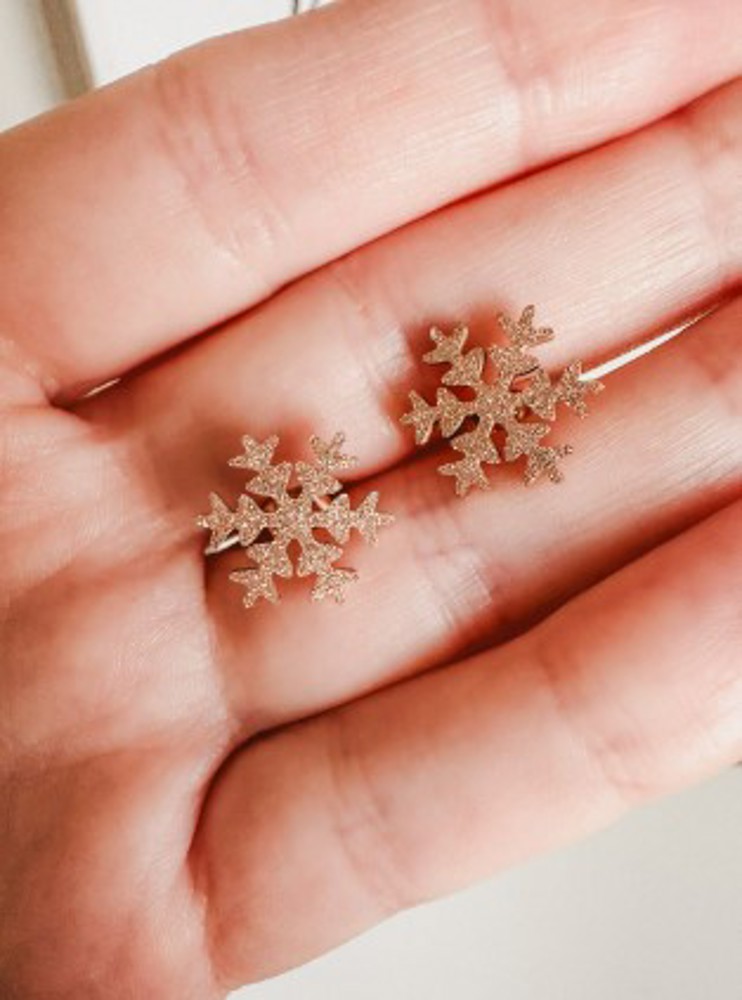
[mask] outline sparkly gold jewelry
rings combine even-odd
[[[310,440],[314,462],[272,462],[280,439],[274,435],[261,444],[249,436],[242,437],[243,454],[229,461],[230,466],[253,472],[233,511],[216,492],[210,494],[211,512],[197,517],[197,524],[211,533],[206,555],[218,553],[236,544],[242,545],[253,565],[230,573],[230,579],[245,586],[243,602],[249,609],[262,598],[275,603],[278,599],[275,578],[316,576],[311,598],[318,601],[330,596],[340,604],[344,599],[346,586],[359,577],[354,569],[335,567],[353,528],[367,541],[376,544],[379,529],[393,523],[392,515],[377,511],[378,493],[370,492],[355,510],[335,473],[351,468],[357,460],[341,453],[344,436],[338,433],[328,445],[313,436]],[[298,562],[295,567],[289,551],[295,543],[299,551]],[[315,531],[331,538],[336,544],[316,538]]]
[[[429,404],[415,391],[408,394],[413,408],[401,418],[401,422],[414,428],[416,443],[422,446],[429,441],[437,423],[441,434],[463,458],[438,467],[439,473],[456,479],[455,492],[463,497],[474,485],[485,490],[490,484],[483,467],[526,457],[524,480],[529,485],[545,474],[555,483],[564,478],[558,465],[560,459],[573,451],[570,445],[548,446],[539,443],[551,431],[558,403],[564,403],[582,417],[587,415],[586,395],[603,390],[603,383],[583,377],[581,362],[573,362],[555,382],[526,349],[552,340],[554,335],[550,328],[534,328],[535,307],[528,305],[517,322],[503,314],[497,318],[509,342],[505,346],[479,347],[463,350],[470,332],[466,326],[458,325],[449,336],[434,326],[429,333],[435,347],[422,358],[429,364],[449,364],[449,370],[443,374],[434,405]],[[497,378],[488,382],[483,376],[487,356],[495,370]],[[446,385],[471,390],[466,399],[450,391]]]

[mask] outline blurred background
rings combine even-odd
[[[702,787],[649,808],[574,848],[543,859],[455,897],[411,911],[307,967],[273,981],[235,994],[233,1000],[495,1000],[742,1000],[742,769],[737,769]],[[200,39],[310,9],[313,0],[35,0],[0,0],[0,128],[7,128],[93,86],[105,83]]]

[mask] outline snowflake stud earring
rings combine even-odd
[[[446,364],[450,367],[442,376],[434,406],[414,391],[410,393],[412,409],[401,418],[401,422],[414,428],[416,443],[422,446],[429,441],[437,424],[441,434],[462,457],[439,467],[440,474],[454,477],[456,493],[464,497],[473,486],[485,489],[490,485],[484,466],[526,458],[524,481],[530,485],[545,474],[555,483],[563,479],[558,462],[573,450],[569,445],[550,446],[540,443],[550,432],[560,403],[572,408],[581,418],[587,415],[586,397],[603,389],[602,383],[583,377],[581,362],[571,363],[555,382],[528,349],[553,340],[552,329],[534,327],[535,308],[528,305],[517,322],[504,314],[497,317],[508,342],[485,349],[477,346],[465,351],[469,330],[461,324],[449,335],[434,327],[429,334],[435,346],[422,360],[430,364]],[[484,376],[488,357],[496,377],[488,381]],[[465,395],[453,393],[448,386],[464,390]]]
[[[355,570],[335,566],[353,529],[357,530],[366,541],[375,545],[379,529],[392,523],[392,516],[377,510],[378,492],[369,493],[356,510],[352,509],[349,497],[335,474],[352,467],[357,460],[341,453],[344,436],[338,433],[328,445],[315,436],[310,439],[314,462],[273,462],[279,439],[276,435],[261,444],[248,436],[242,437],[243,454],[229,461],[229,465],[252,473],[234,511],[215,493],[210,494],[211,512],[197,518],[197,525],[211,532],[206,554],[214,554],[237,544],[244,548],[252,565],[230,573],[230,579],[246,587],[243,600],[246,607],[251,608],[262,598],[274,603],[279,599],[274,578],[316,577],[312,598],[319,601],[329,596],[341,604],[347,584],[359,578]],[[291,555],[298,548],[298,559],[295,565]]]

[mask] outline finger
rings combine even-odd
[[[475,317],[474,334],[491,339],[497,305],[513,310],[532,300],[539,303],[539,318],[555,327],[558,337],[540,353],[546,363],[559,364],[582,357],[591,362],[616,353],[655,330],[723,296],[742,276],[742,176],[737,168],[742,145],[742,82],[717,92],[660,125],[503,189],[471,200],[411,226],[298,283],[235,324],[85,404],[79,412],[106,428],[106,434],[125,448],[135,474],[145,477],[152,506],[178,531],[190,536],[192,519],[211,489],[229,496],[235,488],[234,471],[225,464],[246,431],[260,439],[279,432],[287,455],[301,452],[310,433],[328,437],[345,430],[349,447],[359,458],[358,474],[367,475],[398,460],[413,449],[412,435],[399,422],[410,389],[440,373],[422,364],[429,323]]]
[[[742,753],[742,674],[740,670],[742,559],[742,507],[738,504],[613,577],[510,646],[394,688],[263,740],[239,754],[217,783],[206,809],[195,851],[209,897],[215,963],[230,984],[258,979],[310,958],[398,910],[445,893],[601,827],[644,800],[676,790],[736,761]]]
[[[604,0],[587,8],[581,0],[511,5],[497,0],[472,0],[452,6],[436,0],[378,0],[331,6],[314,16],[210,43],[6,136],[0,144],[0,263],[6,285],[0,327],[45,380],[50,392],[69,392],[110,377],[263,298],[294,277],[378,235],[469,192],[640,125],[737,74],[742,60],[741,14],[735,5],[719,0],[701,6],[694,0]]]
[[[740,360],[741,300],[649,356],[610,376],[589,420],[561,420],[552,432],[556,444],[571,443],[575,452],[565,465],[565,482],[556,488],[545,482],[525,490],[519,469],[499,467],[491,471],[492,490],[472,493],[463,501],[454,495],[451,482],[435,471],[449,456],[435,454],[359,486],[354,505],[371,489],[380,491],[383,509],[394,512],[396,520],[375,549],[359,545],[348,551],[341,564],[355,567],[361,576],[342,607],[319,608],[307,599],[305,582],[279,585],[284,594],[280,608],[262,605],[245,612],[229,572],[247,563],[244,552],[232,552],[210,562],[208,569],[208,601],[219,649],[224,693],[239,736],[286,723],[455,658],[483,642],[498,642],[523,631],[560,604],[633,558],[729,502],[742,491],[742,364]]]

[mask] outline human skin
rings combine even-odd
[[[208,1000],[306,961],[401,909],[444,894],[606,825],[638,804],[705,778],[742,757],[742,304],[738,296],[742,265],[742,6],[719,0],[360,0],[202,46],[0,137],[0,991],[6,1000]],[[588,421],[561,420],[553,435],[574,444],[563,485],[524,488],[512,467],[492,470],[493,489],[460,500],[399,422],[409,390],[430,374],[421,363],[429,323],[468,319],[483,342],[494,333],[494,313],[531,303],[559,335],[540,353],[553,367],[579,356],[593,365],[690,316],[705,315],[675,340],[610,375]],[[361,573],[343,606],[312,604],[302,581],[284,585],[282,603],[244,610],[228,574],[242,559],[234,551],[206,561],[196,519],[212,490],[234,499],[242,480],[226,464],[243,435],[281,434],[286,457],[302,456],[310,432],[326,437],[345,430],[359,495],[374,487],[397,519],[376,548],[352,547],[346,560]]]

